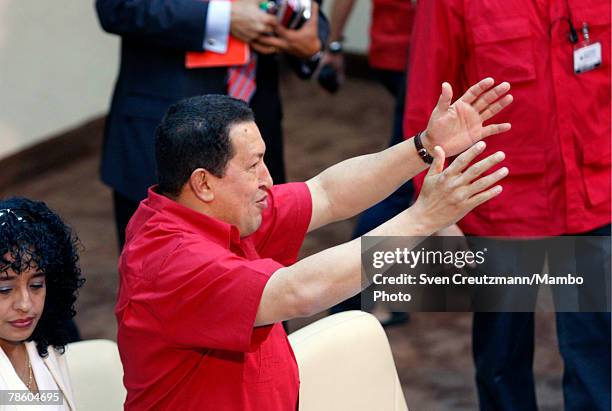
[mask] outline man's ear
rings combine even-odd
[[[215,177],[209,172],[203,168],[198,168],[193,171],[188,181],[189,187],[196,197],[202,201],[207,202],[211,202],[214,198],[214,194],[212,181]]]

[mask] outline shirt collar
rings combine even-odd
[[[183,231],[194,233],[205,237],[222,245],[227,248],[232,244],[240,245],[240,236],[238,228],[236,226],[186,207],[171,199],[157,192],[158,185],[148,188],[148,198],[144,202],[158,214],[162,214],[165,220],[169,220],[170,224],[178,227]]]

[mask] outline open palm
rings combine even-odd
[[[488,125],[483,127],[483,123],[498,113],[511,103],[513,99],[511,95],[507,94],[510,89],[509,83],[503,82],[494,87],[494,79],[487,78],[469,88],[467,92],[451,105],[452,97],[452,89],[449,83],[442,84],[442,90],[439,100],[430,117],[426,132],[423,138],[423,142],[430,152],[436,146],[441,146],[448,157],[462,152],[478,141],[486,137],[506,131],[510,129],[510,123],[494,124]]]

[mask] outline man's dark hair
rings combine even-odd
[[[70,228],[52,211],[42,202],[38,202],[23,198],[12,198],[0,201],[0,278],[6,276],[9,269],[19,275],[31,269],[36,268],[45,274],[46,294],[42,316],[28,341],[34,341],[40,357],[46,357],[48,353],[48,346],[52,346],[58,351],[63,353],[64,347],[70,340],[69,320],[74,317],[77,292],[84,282],[78,262],[79,257],[77,252],[78,240]]]
[[[156,157],[157,175],[161,192],[176,196],[196,168],[204,168],[217,177],[222,177],[228,161],[233,157],[234,153],[229,137],[230,128],[239,123],[254,121],[254,116],[252,111],[245,102],[223,95],[203,95],[182,100],[170,107],[156,130]]]

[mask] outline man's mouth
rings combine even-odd
[[[257,201],[256,202],[257,205],[262,208],[266,208],[268,207],[267,196],[264,196],[264,197]]]

